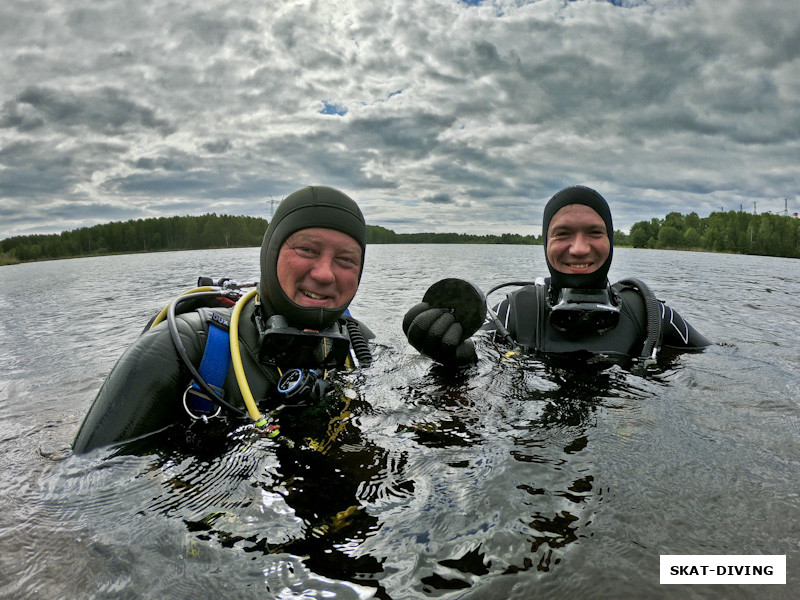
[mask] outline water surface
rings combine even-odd
[[[0,596],[6,598],[320,598],[719,598],[788,598],[797,580],[800,538],[800,373],[800,261],[777,258],[617,249],[610,278],[639,277],[717,344],[703,353],[679,355],[646,380],[616,367],[597,374],[558,371],[528,357],[507,359],[488,347],[476,366],[454,376],[409,349],[401,333],[402,316],[431,283],[444,276],[465,277],[485,289],[504,281],[534,278],[545,273],[542,247],[394,245],[368,247],[363,282],[351,309],[379,335],[374,367],[344,379],[353,392],[346,411],[314,432],[321,449],[257,437],[247,426],[212,435],[198,429],[123,453],[105,449],[80,457],[65,451],[104,378],[153,313],[204,275],[250,281],[258,279],[258,249],[218,250],[64,260],[0,267],[0,294],[4,316],[0,330],[0,438],[6,467],[0,476]],[[787,554],[787,586],[659,586],[658,567],[661,554]]]

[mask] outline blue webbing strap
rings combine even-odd
[[[208,334],[204,352],[198,371],[202,378],[215,390],[222,396],[222,389],[231,361],[229,335],[227,328],[228,322],[214,313],[208,327]],[[197,383],[193,382],[191,388],[188,392],[188,408],[195,413],[208,414],[214,412],[216,406],[205,394]]]

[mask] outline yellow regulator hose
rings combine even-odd
[[[244,372],[239,346],[238,327],[240,314],[245,304],[257,295],[257,289],[253,289],[238,300],[234,308],[232,313],[229,331],[231,358],[237,381],[249,414],[254,422],[256,427],[263,427],[267,424],[267,420],[259,411],[251,391]]]

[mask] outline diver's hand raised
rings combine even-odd
[[[410,308],[403,319],[403,330],[410,344],[419,351],[433,359],[444,364],[464,364],[476,361],[476,353],[474,343],[469,337],[464,339],[464,329],[461,323],[457,322],[452,310],[441,308],[432,307],[426,302],[422,302]]]

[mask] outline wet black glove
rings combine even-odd
[[[422,353],[444,364],[464,364],[476,361],[476,353],[474,343],[470,338],[463,339],[463,326],[458,323],[451,310],[440,308],[433,308],[425,301],[414,306],[406,313],[403,323],[403,330],[411,345]]]

